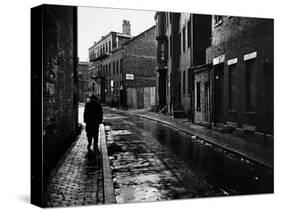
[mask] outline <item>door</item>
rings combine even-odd
[[[215,76],[214,83],[215,83],[214,88],[214,119],[216,123],[223,123],[224,107],[224,68],[223,64],[220,64],[215,66],[214,71]]]
[[[209,122],[209,110],[210,94],[210,89],[209,82],[205,82],[204,85],[204,115],[205,113],[204,118],[204,120],[207,122]]]

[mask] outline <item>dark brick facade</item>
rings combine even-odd
[[[156,51],[155,30],[155,26],[154,26],[139,35],[123,46],[123,63],[122,67],[124,73],[129,74],[134,74],[134,80],[132,81],[127,80],[127,87],[152,87],[156,86],[156,76],[155,72],[156,62]]]
[[[240,128],[247,128],[248,124],[260,132],[273,134],[273,20],[269,19],[234,17],[223,16],[220,22],[216,24],[213,18],[213,30],[212,47],[207,56],[208,63],[212,63],[211,59],[217,58],[220,56],[225,58],[222,62],[223,74],[223,84],[224,90],[222,110],[222,118],[221,122],[226,123],[230,122],[235,124]],[[246,107],[248,99],[247,94],[250,82],[246,78],[246,61],[244,56],[251,53],[256,54],[252,60],[254,64],[252,90],[253,88],[252,96],[254,103],[254,108],[249,111]],[[232,59],[238,60],[235,64],[235,74],[232,83],[234,90],[233,95],[234,103],[230,109],[230,86],[229,82],[230,78],[229,73],[230,66],[227,62]],[[212,74],[214,81],[215,79],[214,68]]]
[[[75,7],[53,6],[45,6],[43,10],[44,17],[43,20],[43,45],[44,47],[43,52],[44,56],[43,65],[44,69],[43,74],[43,146],[44,152],[43,156],[44,164],[44,170],[49,171],[59,158],[66,146],[69,146],[77,132],[78,126],[78,94],[77,63],[77,22],[76,17],[77,13]]]
[[[135,108],[144,108],[149,107],[155,104],[155,98],[156,76],[155,70],[156,66],[156,52],[155,29],[155,25],[142,33],[135,37],[123,46],[123,57],[122,68],[124,89],[122,99],[122,105]],[[132,74],[135,78],[132,80],[126,80],[126,74]]]
[[[62,156],[66,149],[73,141],[78,132],[78,89],[77,66],[77,7],[59,6],[44,5],[32,9],[32,39],[32,69],[31,73],[32,81],[32,89],[31,93],[32,97],[38,100],[32,100],[32,117],[37,117],[32,119],[32,139],[31,143],[32,147],[32,184],[34,193],[32,195],[32,202],[39,205],[41,204],[39,190],[42,189],[45,182],[51,170]],[[35,153],[42,150],[41,155]],[[38,181],[42,181],[40,186]]]

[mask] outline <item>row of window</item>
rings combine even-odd
[[[185,25],[183,28],[181,33],[182,47],[182,52],[184,52],[189,48],[191,47],[191,21],[189,20],[187,24],[187,28]],[[186,32],[187,29],[187,34]]]
[[[98,75],[101,76],[105,77],[110,76],[112,76],[120,73],[121,71],[122,58],[121,60],[117,60],[112,62],[113,63],[109,63],[105,65],[100,64],[98,67]]]
[[[190,19],[187,23],[187,24],[188,25],[183,27],[181,32],[182,52],[184,52],[188,50],[191,46],[191,21]],[[219,25],[222,22],[223,16],[215,15],[214,17],[215,25]],[[172,56],[172,47],[171,49],[172,43],[172,39],[170,36],[170,56]],[[171,17],[171,12],[170,15]],[[171,19],[170,20],[171,22]]]
[[[110,39],[109,41],[105,42],[97,47],[96,47],[91,51],[90,52],[90,56],[89,54],[90,60],[97,58],[102,55],[107,54],[105,53],[110,53],[112,49],[112,44]]]
[[[254,57],[253,59],[247,60],[245,62],[245,110],[248,112],[255,112],[256,106],[256,61]],[[233,63],[235,64],[228,65],[228,109],[231,110],[235,110],[237,106],[236,101],[237,103],[238,95],[238,82],[237,63]],[[200,82],[196,82],[196,109],[197,111],[201,111],[201,99],[200,94],[201,96]],[[185,70],[183,73],[183,94],[185,94]],[[221,77],[224,82],[223,74]],[[220,78],[216,77],[216,80]]]
[[[111,80],[106,83],[105,94],[108,98],[109,97],[113,95],[113,96],[117,95],[117,97],[120,93],[120,89],[121,83],[120,81],[115,81]]]

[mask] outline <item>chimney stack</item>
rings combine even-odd
[[[131,35],[130,23],[129,20],[123,20],[122,29],[122,33],[127,35]]]

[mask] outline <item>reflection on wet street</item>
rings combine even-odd
[[[228,153],[201,140],[162,125],[155,122],[142,119],[132,115],[122,115],[107,111],[105,114],[106,135],[108,146],[108,150],[111,161],[116,198],[118,203],[127,202],[152,201],[158,200],[179,199],[197,197],[220,196],[227,195],[243,194],[266,193],[273,192],[273,175],[272,170],[260,167],[248,161]]]

